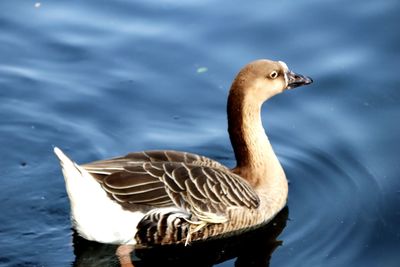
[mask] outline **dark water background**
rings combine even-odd
[[[146,149],[171,149],[184,150],[206,155],[233,166],[234,160],[226,130],[225,106],[227,91],[236,72],[249,61],[260,58],[283,60],[295,71],[313,77],[315,83],[311,86],[297,89],[275,97],[263,107],[264,125],[290,180],[289,221],[279,238],[283,242],[272,255],[269,266],[400,266],[400,76],[399,72],[400,52],[400,2],[395,0],[261,1],[110,1],[102,0],[80,1],[67,0],[35,2],[35,1],[0,1],[0,266],[71,266],[75,260],[69,217],[69,205],[58,163],[52,153],[53,145],[59,146],[80,163]],[[234,266],[234,258],[217,265],[223,267]]]

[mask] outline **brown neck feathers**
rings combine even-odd
[[[255,187],[262,186],[275,176],[284,174],[282,168],[273,150],[262,126],[261,113],[261,109],[262,101],[255,98],[248,92],[239,87],[237,83],[234,83],[229,93],[227,109],[228,117],[228,130],[232,146],[236,157],[237,165],[232,171],[249,181],[251,185]]]

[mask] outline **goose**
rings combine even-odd
[[[228,131],[236,161],[236,167],[231,169],[212,159],[192,153],[169,150],[155,150],[130,153],[124,156],[79,165],[66,156],[58,147],[54,147],[54,151],[60,162],[71,207],[71,218],[73,227],[81,237],[96,242],[121,245],[121,252],[124,245],[132,249],[139,247],[181,243],[187,245],[192,242],[214,238],[218,238],[246,231],[269,222],[286,205],[288,194],[288,183],[283,169],[271,145],[263,127],[261,117],[261,107],[266,100],[286,90],[312,83],[312,79],[292,72],[284,62],[261,59],[249,63],[240,70],[230,88],[227,105]]]

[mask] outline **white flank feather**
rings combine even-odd
[[[137,229],[137,225],[144,215],[141,211],[132,212],[124,210],[120,205],[109,198],[98,182],[94,179],[90,173],[68,158],[59,148],[55,147],[54,152],[60,161],[66,185],[66,189],[70,200],[72,221],[75,228],[81,236],[89,240],[105,243],[124,244],[135,244],[135,236]]]

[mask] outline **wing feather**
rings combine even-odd
[[[258,196],[247,182],[224,166],[208,158],[184,152],[170,151],[146,151],[144,152],[131,153],[123,157],[90,163],[82,166],[97,178],[109,196],[119,203],[125,208],[134,210],[136,205],[143,205],[159,207],[167,207],[176,206],[186,210],[201,219],[211,213],[217,216],[224,216],[229,207],[246,207],[250,209],[258,208],[259,202]]]

